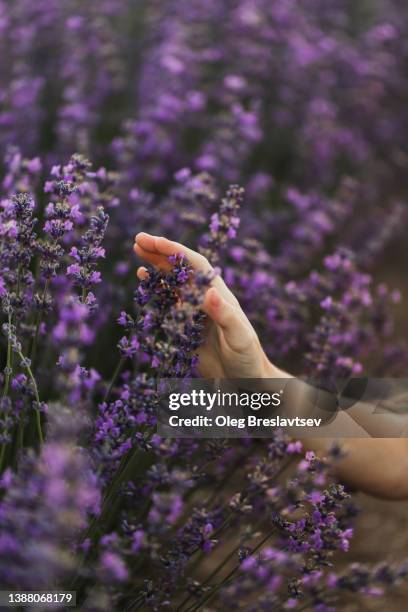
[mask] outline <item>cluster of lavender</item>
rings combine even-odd
[[[393,336],[392,305],[401,300],[398,292],[375,282],[371,271],[403,225],[408,153],[405,140],[405,11],[398,0],[384,0],[364,9],[342,2],[268,0],[142,0],[136,9],[130,1],[0,0],[0,144],[7,153],[1,165],[0,234],[1,364],[0,397],[0,583],[11,589],[75,589],[83,610],[231,609],[332,611],[345,592],[376,597],[406,575],[407,567],[350,565],[346,571],[336,571],[335,554],[348,551],[355,511],[346,490],[331,479],[330,466],[342,452],[334,447],[327,462],[302,451],[302,445],[278,434],[268,443],[160,439],[156,432],[157,379],[195,376],[207,322],[198,308],[211,278],[194,273],[186,259],[174,253],[167,271],[151,270],[137,286],[131,254],[132,237],[139,229],[166,236],[200,249],[221,271],[259,333],[269,358],[291,371],[335,381],[363,372],[396,374],[407,368],[407,351]],[[101,167],[92,169],[88,155]]]
[[[79,360],[72,355],[93,338],[87,322],[97,307],[96,297],[88,289],[100,280],[99,273],[94,269],[98,260],[104,253],[100,245],[106,229],[107,215],[99,204],[100,197],[89,162],[81,155],[74,155],[66,166],[52,168],[52,180],[46,182],[42,196],[45,205],[42,213],[30,192],[22,191],[9,196],[7,192],[1,203],[0,215],[1,233],[0,255],[1,259],[1,289],[2,311],[6,320],[3,324],[3,331],[6,338],[6,366],[4,370],[3,401],[8,401],[14,390],[19,395],[14,426],[18,428],[19,449],[24,446],[24,436],[29,435],[32,408],[35,412],[38,438],[43,441],[41,415],[48,407],[40,399],[39,391],[43,377],[49,377],[47,359],[55,365],[55,350],[58,350],[59,363],[67,374],[69,361],[74,372]],[[5,179],[7,183],[18,162],[22,173],[31,173],[30,160],[22,160],[18,152],[8,157],[11,168]],[[73,276],[69,258],[75,256],[81,263],[79,279],[70,280]],[[17,450],[3,444],[1,456],[16,454]],[[38,214],[44,214],[42,226],[37,234]],[[21,179],[20,187],[29,185],[31,177]],[[83,290],[81,296],[76,295],[74,286],[79,284]],[[52,353],[46,356],[44,349],[45,338]],[[82,245],[79,249],[70,245],[78,242]],[[40,370],[38,376],[34,376],[34,369]],[[74,339],[74,328],[78,337]],[[42,353],[38,357],[38,346]],[[45,199],[52,199],[47,205]]]
[[[32,450],[27,452],[20,462],[18,475],[7,469],[2,475],[1,485],[2,491],[1,518],[2,529],[1,546],[2,553],[1,582],[11,588],[39,589],[69,575],[75,567],[74,551],[65,546],[81,528],[85,527],[88,516],[99,512],[100,492],[84,450],[75,447],[75,441],[84,417],[79,413],[75,421],[68,410],[58,405],[53,405],[48,439],[37,458]]]

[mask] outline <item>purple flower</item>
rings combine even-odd
[[[128,572],[125,564],[121,558],[114,553],[106,551],[102,555],[100,562],[101,568],[101,574],[108,580],[123,582],[128,578]]]
[[[278,432],[265,444],[157,436],[157,378],[194,378],[208,327],[200,306],[211,278],[193,271],[186,258],[174,253],[166,270],[151,268],[142,283],[135,280],[131,249],[136,231],[148,231],[201,249],[234,292],[273,362],[333,384],[363,372],[405,375],[408,353],[393,330],[393,307],[401,295],[375,280],[384,248],[397,244],[406,223],[405,188],[406,176],[405,75],[408,50],[403,34],[406,18],[402,3],[374,3],[368,19],[355,20],[355,11],[337,0],[330,3],[237,0],[233,2],[149,2],[135,19],[132,2],[66,3],[55,0],[18,0],[0,3],[1,67],[0,142],[4,151],[0,213],[1,384],[0,437],[0,580],[8,588],[74,589],[90,609],[233,608],[241,601],[251,610],[305,608],[328,611],[345,592],[376,596],[408,574],[405,565],[337,565],[337,558],[349,548],[354,510],[345,489],[331,480],[328,464],[309,452],[301,459],[302,445]],[[33,433],[38,419],[46,439],[41,449]],[[277,478],[290,460],[293,464],[288,478]],[[342,456],[338,448],[328,452],[328,463]],[[85,155],[106,165],[94,169]]]

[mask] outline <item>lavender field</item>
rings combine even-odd
[[[156,430],[157,379],[195,377],[207,321],[199,306],[212,279],[192,270],[188,260],[174,253],[166,270],[152,269],[141,281],[135,276],[139,262],[133,252],[134,236],[141,231],[173,239],[201,252],[223,275],[262,341],[269,359],[294,374],[334,380],[360,375],[404,377],[408,367],[404,310],[408,176],[408,13],[402,0],[137,0],[0,0],[0,548],[0,591],[77,591],[77,609],[92,611],[172,610],[181,612],[238,610],[255,611],[371,609],[405,609],[391,594],[407,588],[408,555],[395,546],[407,527],[402,510],[390,502],[379,521],[376,503],[365,500],[356,524],[360,499],[333,475],[342,450],[335,444],[324,459],[278,430],[270,440],[176,439],[159,437]],[[354,541],[374,539],[382,527],[390,538],[361,555]],[[396,511],[399,517],[397,534],[389,526]],[[364,517],[373,516],[368,534]],[[34,609],[27,600],[20,609]]]

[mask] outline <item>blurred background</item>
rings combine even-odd
[[[130,257],[133,235],[140,230],[163,233],[195,245],[204,221],[180,192],[184,178],[199,174],[201,183],[189,188],[200,203],[208,196],[205,172],[212,176],[220,193],[231,183],[243,184],[247,192],[238,242],[226,265],[226,275],[261,334],[271,358],[296,373],[310,366],[304,359],[319,319],[315,309],[304,311],[311,274],[321,274],[325,257],[346,248],[373,294],[389,298],[392,310],[359,310],[350,323],[350,336],[341,353],[347,373],[383,374],[406,375],[408,362],[404,340],[408,335],[405,299],[407,294],[406,201],[408,186],[408,51],[406,3],[401,0],[103,0],[0,0],[0,152],[7,162],[2,166],[3,186],[19,178],[21,158],[32,159],[32,169],[45,178],[54,164],[64,163],[73,152],[81,152],[108,172],[120,205],[112,208],[108,239],[110,255],[103,266],[114,278],[103,296],[105,322],[114,310],[111,298],[126,300],[136,264]],[[363,510],[348,559],[371,562],[403,558],[408,552],[407,503],[380,502],[360,495]],[[387,599],[387,609],[406,610],[407,588]],[[110,346],[113,330],[102,335],[99,346]],[[256,262],[238,249],[244,247],[257,253]],[[110,357],[100,361],[100,370],[111,369]],[[363,602],[358,608],[376,609],[376,602]],[[243,282],[256,272],[258,285]],[[101,352],[88,346],[88,355]]]

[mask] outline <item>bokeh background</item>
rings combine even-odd
[[[313,372],[317,366],[323,375],[367,373],[404,375],[408,364],[404,340],[408,333],[405,299],[408,291],[406,242],[408,177],[408,41],[406,35],[408,14],[403,0],[103,0],[0,0],[0,151],[6,162],[1,167],[4,189],[26,188],[27,172],[34,184],[47,176],[54,165],[64,163],[76,151],[106,169],[103,178],[112,188],[107,201],[111,218],[107,235],[108,255],[101,268],[112,280],[98,291],[103,308],[94,329],[104,329],[97,342],[84,342],[81,351],[106,378],[118,359],[112,347],[120,337],[115,326],[118,303],[130,303],[136,263],[131,249],[134,233],[143,230],[165,234],[194,246],[206,245],[207,214],[217,197],[233,182],[247,189],[238,236],[226,258],[224,272],[262,337],[271,358],[293,372]],[[358,494],[363,509],[347,561],[392,561],[408,555],[407,502],[381,502]],[[317,297],[325,286],[341,293],[335,319],[347,314],[341,340],[332,352],[312,349],[324,321]],[[342,265],[324,258],[340,252],[353,271],[339,289],[326,275]],[[405,610],[408,591],[405,587],[387,599],[386,609]],[[350,604],[350,609],[384,609],[384,603],[364,602]],[[40,208],[47,200],[42,192],[38,197]],[[355,293],[350,298],[347,282]]]

